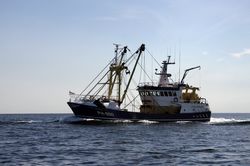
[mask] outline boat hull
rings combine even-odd
[[[135,121],[146,120],[162,122],[166,122],[185,121],[200,121],[205,122],[210,121],[211,113],[210,111],[206,112],[198,113],[188,113],[168,114],[153,114],[134,112],[124,111],[108,109],[105,109],[93,106],[86,105],[78,103],[68,102],[69,107],[71,108],[75,115],[76,116],[82,118],[94,119],[107,120],[128,120]]]

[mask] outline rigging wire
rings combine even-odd
[[[141,82],[142,72],[142,68],[140,71],[139,81],[137,82],[140,83]],[[141,60],[141,64],[143,60],[143,59],[142,57]]]
[[[161,67],[160,63],[156,60],[152,54],[146,49],[148,48],[145,48],[145,49],[153,59],[159,66],[160,67]]]
[[[87,86],[79,95],[78,97],[82,95],[90,86],[97,78],[101,75],[108,66],[110,66],[110,65],[115,59],[115,57],[113,58],[112,59],[101,71],[88,85]],[[109,71],[105,74],[106,75]]]
[[[108,70],[105,75],[97,82],[99,83],[96,83],[94,87],[88,92],[85,98],[92,92],[92,89],[93,91],[96,87],[103,79],[109,72]],[[82,95],[80,93],[80,95],[78,97]],[[106,81],[106,83],[107,83],[107,82]]]
[[[128,104],[124,104],[126,107],[123,108],[125,108],[131,104],[133,101],[136,102],[137,105],[141,105],[140,101],[139,103],[137,99],[136,101],[136,99],[139,94],[138,91],[136,96],[136,98],[132,92],[131,88],[128,92],[129,94],[129,95],[127,94],[126,97],[129,101],[129,103]],[[137,83],[136,82],[132,77],[132,81],[130,82],[133,82],[135,87],[137,87]],[[125,80],[124,82],[125,88],[127,84]],[[129,96],[130,94],[130,96],[134,99],[132,101]]]
[[[105,70],[106,68],[110,66],[111,62],[112,64],[113,62],[116,58],[118,59],[123,55],[119,55],[118,57],[115,56],[115,57],[110,60],[110,61],[101,71],[87,86],[78,96],[78,97],[82,95],[93,83]],[[123,51],[124,48],[122,48],[119,50],[119,54]],[[106,76],[109,71],[105,74]],[[131,52],[129,49],[127,50],[130,52]]]
[[[105,82],[103,85],[99,87],[99,89],[95,92],[94,93],[93,97],[94,95],[94,99],[100,92],[104,87],[105,86]]]
[[[137,84],[133,78],[132,81],[133,82],[135,87],[137,87]],[[131,93],[133,98],[134,98],[134,94],[132,94],[132,90],[129,92]],[[140,94],[138,93],[140,92],[136,91],[137,94]],[[137,103],[139,103],[138,100]],[[133,89],[136,90],[138,89]]]
[[[105,70],[109,65],[110,67],[110,64],[114,61],[116,57],[114,57],[99,73],[86,87],[78,96],[78,97],[82,95],[93,83]],[[134,58],[134,57],[137,53],[139,51],[134,52],[136,53],[131,53],[131,52],[128,48],[128,50],[131,54],[131,56],[125,61],[126,65],[127,63],[131,64],[132,62],[132,61],[130,62],[131,59]],[[148,50],[146,49],[147,51],[158,65],[160,66],[160,64],[158,62]],[[148,78],[150,78],[147,74],[145,70],[143,70],[142,66],[139,65],[141,68],[146,74]],[[95,85],[90,91],[88,94],[96,87]],[[109,71],[107,72],[106,72],[105,76],[107,75]],[[120,52],[119,53],[123,50],[122,49],[118,51]],[[118,56],[118,57],[119,58],[121,55]],[[105,77],[101,78],[101,81],[103,78]],[[150,80],[152,81],[151,78]]]
[[[135,96],[133,100],[129,100],[131,101],[126,105],[123,107],[126,108],[134,101],[135,101],[135,100],[139,95],[139,93],[136,97]],[[138,107],[135,108],[140,109]],[[134,106],[135,106],[135,105],[134,104]]]
[[[143,70],[145,70],[145,63],[146,63],[145,52],[144,54],[143,58],[144,56],[143,66]],[[143,77],[143,79],[144,77],[143,82],[146,82],[145,79],[146,81],[145,76],[147,74],[146,71],[145,71]],[[150,78],[149,77],[149,79],[150,79]]]
[[[120,53],[125,49],[123,48],[121,48],[119,52],[119,53],[120,55],[117,57],[116,56],[113,58],[112,59],[101,71],[88,85],[78,96],[78,97],[82,95],[93,83],[105,70],[106,68],[107,70],[108,65],[109,67],[112,62],[113,64],[113,62],[116,58],[118,59],[122,56]],[[104,75],[98,82],[98,84],[97,82],[91,90],[90,90],[86,96],[92,92],[92,90],[96,89],[95,88],[102,80],[109,72],[111,70],[108,70]],[[107,85],[108,80],[106,83]],[[128,50],[130,51],[129,48]]]
[[[140,63],[137,64],[140,66],[144,73],[148,78],[152,83],[152,80],[145,70]],[[144,80],[145,82],[145,77]]]
[[[180,83],[180,79],[181,71],[181,45],[178,47],[180,47],[179,50],[179,78],[178,82]]]
[[[151,72],[152,84],[153,86],[154,77],[154,73],[153,60],[152,56],[151,55]]]
[[[146,75],[151,82],[152,80],[148,74],[145,69],[145,65],[146,64],[142,64],[138,63],[139,67],[141,68],[144,73],[145,75],[146,73]],[[131,60],[128,65],[128,66],[134,61]],[[143,57],[142,59],[141,57],[142,61],[141,63],[144,63],[143,60],[144,62]],[[136,60],[136,57],[133,57],[134,60]],[[141,56],[144,57],[146,56]],[[142,66],[144,65],[144,67]],[[145,78],[144,79],[145,81]]]
[[[107,85],[109,80],[108,79],[105,83],[101,83],[101,82],[110,71],[109,69],[104,75],[92,88],[88,93],[86,96],[88,96],[95,88],[96,90],[97,85],[102,84],[94,93],[94,97],[96,97],[98,94],[103,92],[102,90],[104,89],[105,85]],[[140,72],[140,80],[141,82],[142,74],[144,71],[144,82],[147,76],[149,80],[153,81],[145,70],[146,64],[145,52],[143,52],[144,54],[141,59],[141,63],[138,63],[141,69]],[[100,76],[105,70],[109,66],[113,63],[115,58],[120,59],[121,55],[119,55],[118,58],[116,57],[112,58],[112,59],[105,67],[90,83],[80,94],[79,96],[83,94]],[[131,92],[133,91],[129,91],[129,94],[125,94],[129,100],[129,104],[127,104],[125,108],[130,104],[133,102],[137,102],[135,103],[139,105],[141,104],[136,100],[139,95],[138,93],[136,97],[135,98],[134,93]],[[127,50],[130,52],[131,56],[129,56],[129,58],[124,61],[125,64],[129,64],[127,66],[131,65],[136,59],[136,56],[138,52],[138,49],[133,55],[129,49]],[[153,60],[159,64],[149,51],[147,49],[147,51],[151,56]],[[133,78],[132,81],[135,85],[136,83],[134,79]],[[130,100],[130,99],[129,95],[131,96],[133,100]],[[106,90],[105,89],[104,94],[108,91]],[[120,53],[122,52],[122,48],[119,52]],[[115,74],[116,73],[112,74],[115,75]],[[125,81],[125,79],[122,80]],[[126,86],[126,83],[125,84]]]
[[[139,62],[138,64],[144,73],[144,83],[146,78],[145,76],[148,76],[146,77],[150,80],[149,81],[153,82],[154,81],[152,76],[151,78],[145,69],[146,69],[146,60],[145,62],[146,57],[145,59],[146,56],[144,54],[143,58],[144,57],[144,59],[142,59],[141,65]],[[155,62],[159,65],[160,68],[161,66],[159,63],[150,52],[146,49],[147,51]],[[153,72],[152,70],[152,74],[153,76]]]

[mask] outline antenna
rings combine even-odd
[[[177,82],[180,82],[180,75],[181,61],[181,47],[180,45],[179,52],[179,81]]]

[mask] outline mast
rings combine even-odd
[[[123,103],[124,100],[133,77],[140,58],[143,51],[145,51],[145,46],[143,43],[140,47],[128,60],[124,61],[125,54],[126,54],[129,49],[125,46],[122,48],[119,47],[119,45],[115,44],[115,56],[111,62],[108,71],[101,78],[92,88],[85,96],[85,98],[98,86],[96,85],[101,85],[101,87],[95,92],[93,97],[91,98],[95,98],[101,91],[105,86],[105,85],[109,86],[107,88],[106,94],[107,93],[106,99],[109,100],[113,100],[117,102],[119,106]],[[136,55],[138,56],[135,63],[127,84],[122,94],[122,90],[123,72],[127,74],[131,73],[126,65],[127,62],[132,60],[132,58],[135,54]],[[115,98],[111,97],[113,93],[114,93],[114,88],[118,87],[117,88],[115,92],[117,92]],[[103,83],[101,81],[105,78],[103,77],[108,77],[107,81]]]
[[[124,91],[123,95],[121,99],[121,101],[119,101],[119,107],[123,102],[127,93],[127,91],[129,87],[133,76],[137,66],[139,60],[143,51],[145,51],[145,44],[142,44],[140,48],[135,52],[138,53],[138,56],[133,69],[127,85]]]
[[[110,69],[109,71],[110,73],[109,78],[108,95],[108,99],[110,100],[114,87],[114,86],[116,83],[118,88],[117,96],[117,100],[120,101],[121,95],[121,90],[122,76],[122,71],[127,68],[123,62],[124,55],[127,53],[127,46],[123,47],[124,48],[119,48],[119,45],[117,44],[115,44],[116,48],[115,49],[115,59],[114,63],[110,65]],[[122,50],[121,55],[118,59],[118,50],[121,49]]]
[[[163,61],[162,65],[163,63],[162,71],[159,73],[155,73],[156,75],[160,75],[160,78],[158,86],[167,86],[169,83],[169,79],[167,78],[172,76],[171,75],[170,73],[167,73],[168,65],[175,64],[175,62],[170,62],[170,56],[168,56],[168,60],[167,61]]]

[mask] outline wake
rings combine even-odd
[[[150,124],[154,124],[161,123],[161,122],[145,120],[136,121],[126,120],[106,120],[88,119],[80,118],[73,116],[68,116],[70,117],[65,117],[60,119],[59,121],[60,123],[75,124],[104,124],[111,123],[115,124],[128,123],[133,123]],[[244,119],[226,118],[214,118],[212,116],[210,122],[201,122],[201,124],[218,125],[250,125],[250,119]],[[181,124],[192,123],[196,123],[198,122],[186,121],[180,121],[176,122],[167,122],[170,123]]]
[[[250,126],[250,119],[244,119],[246,120],[241,119],[227,118],[212,118],[211,116],[210,122],[207,122],[207,124],[216,125],[244,125],[249,124]]]
[[[70,117],[65,117],[60,119],[59,121],[60,123],[77,124],[104,124],[111,123],[115,124],[128,123],[136,123],[151,124],[158,123],[160,122],[145,120],[136,121],[128,120],[106,120],[90,119],[80,118],[73,116],[68,116]]]
[[[0,119],[0,125],[13,124],[25,124],[44,123],[55,123],[74,124],[130,124],[128,123],[132,124],[136,123],[137,124],[155,124],[162,123],[160,122],[147,120],[134,121],[128,120],[106,120],[88,119],[80,118],[73,116],[70,116],[66,117],[62,117],[57,119],[51,120],[17,120],[1,121]],[[210,122],[202,122],[199,124],[219,125],[250,125],[250,119],[245,119],[225,118],[217,118],[211,117]],[[179,124],[185,124],[196,123],[198,122],[186,121],[179,121],[175,122],[169,122],[166,124],[170,124],[168,123],[174,124],[172,123]],[[165,124],[167,123],[161,122],[164,123]]]

